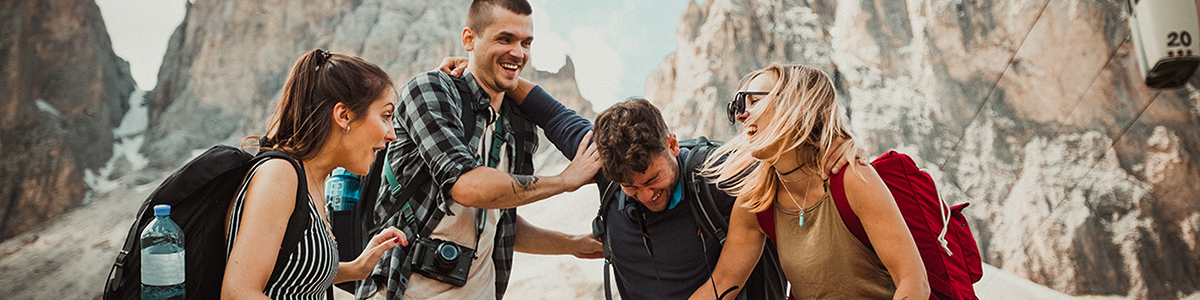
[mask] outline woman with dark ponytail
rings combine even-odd
[[[280,101],[268,124],[265,137],[247,137],[250,142],[258,141],[260,150],[278,150],[301,162],[306,176],[311,223],[281,270],[274,270],[289,218],[294,210],[298,185],[301,180],[292,164],[282,159],[267,160],[252,167],[231,206],[227,218],[227,259],[221,294],[223,299],[321,299],[334,283],[365,279],[384,252],[407,240],[398,229],[388,228],[372,238],[367,248],[353,262],[338,262],[338,254],[325,212],[324,179],[337,166],[356,174],[366,174],[375,158],[375,152],[396,138],[391,123],[397,95],[388,74],[377,66],[359,58],[315,49],[304,54],[294,65],[283,88]]]

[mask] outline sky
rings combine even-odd
[[[115,54],[129,62],[132,76],[141,90],[152,90],[157,82],[157,73],[167,46],[170,36],[183,19],[185,14],[185,0],[96,0],[110,36]]]
[[[657,0],[653,1],[621,0],[588,1],[580,0],[529,0],[534,10],[534,43],[531,49],[531,64],[534,68],[554,72],[564,65],[566,55],[570,56],[576,67],[576,79],[583,97],[592,102],[594,109],[601,110],[625,98],[645,95],[645,81],[664,59],[676,49],[676,33],[680,18],[688,2],[703,0]],[[129,62],[132,74],[140,89],[149,90],[154,88],[158,70],[170,36],[185,16],[185,0],[96,0],[106,24],[116,54]]]

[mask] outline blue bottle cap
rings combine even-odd
[[[332,172],[330,176],[332,177],[335,176],[348,176],[353,177],[358,180],[358,175],[356,175],[352,173],[341,167],[336,167]]]
[[[153,208],[156,217],[157,216],[166,216],[170,214],[171,206],[166,204],[158,204],[160,205],[155,205]]]

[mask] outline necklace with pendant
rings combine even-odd
[[[780,186],[781,184],[787,193],[787,195],[799,209],[798,222],[798,227],[803,227],[804,224],[805,210],[804,206],[796,202],[790,190],[787,186],[786,181],[781,180]],[[811,185],[811,181],[806,184],[804,199],[804,203],[807,204],[807,198],[808,190]],[[809,174],[809,175],[803,178],[802,180],[806,179],[813,174]]]

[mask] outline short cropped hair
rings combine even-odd
[[[493,22],[493,8],[499,7],[519,15],[527,16],[532,14],[532,8],[527,0],[473,0],[468,13],[466,27],[470,28],[478,34],[482,34]]]
[[[631,184],[632,172],[645,172],[653,160],[657,155],[669,155],[667,152],[669,132],[660,111],[647,100],[639,98],[630,98],[607,109],[597,117],[594,132],[594,139],[602,161],[602,166],[605,176],[617,183],[625,185]]]

